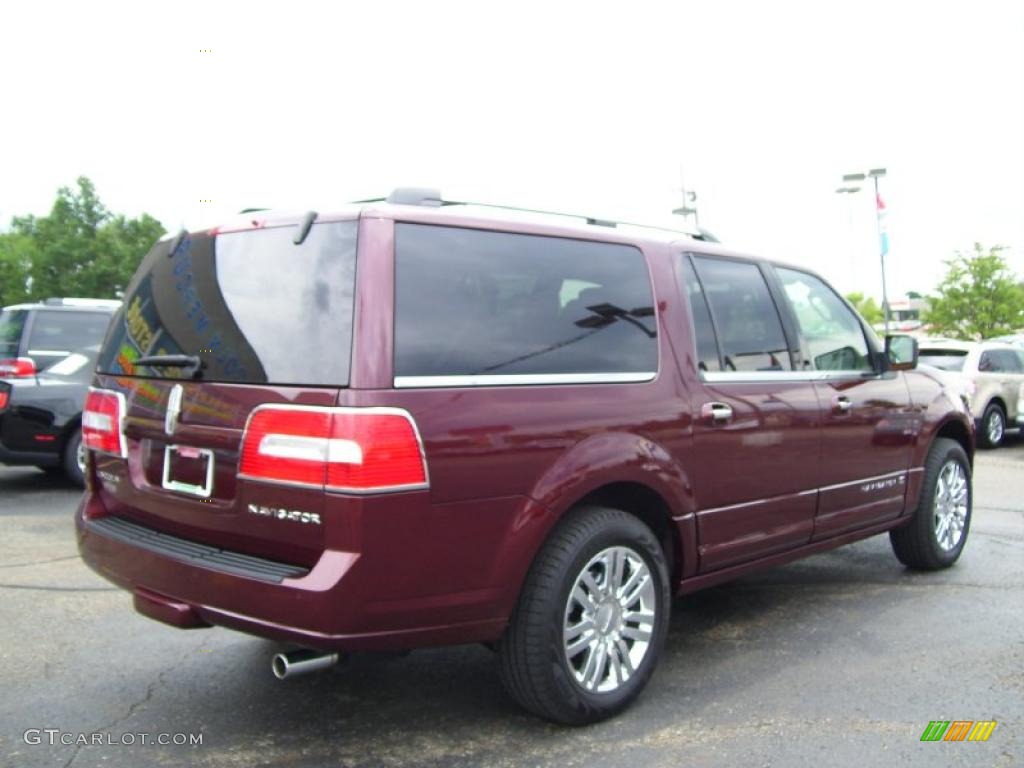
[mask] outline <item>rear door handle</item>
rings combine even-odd
[[[728,404],[719,402],[704,403],[701,408],[701,416],[705,419],[709,419],[715,423],[723,423],[729,421],[733,415],[733,409]]]
[[[832,400],[833,412],[841,414],[849,412],[852,408],[852,403],[848,397],[843,395],[836,395]]]

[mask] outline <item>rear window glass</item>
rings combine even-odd
[[[27,314],[27,310],[5,310],[0,313],[0,357],[13,357],[18,355],[19,345]]]
[[[88,346],[97,345],[102,342],[111,320],[111,313],[84,312],[40,309],[35,311],[28,344],[29,354],[52,352],[72,352]]]
[[[631,246],[447,227],[399,223],[396,227],[396,296],[395,377],[426,376],[625,373],[652,378],[657,370],[657,337],[650,278],[643,253]]]
[[[56,377],[76,381],[87,382],[90,378],[94,368],[98,352],[96,347],[73,352],[48,368],[42,375],[48,377]]]
[[[98,370],[107,373],[173,378],[185,376],[187,369],[152,365],[137,365],[134,361],[146,355],[197,355],[203,363],[201,378],[208,381],[343,386],[348,383],[351,351],[357,221],[315,224],[301,245],[293,244],[296,227],[267,228],[210,236],[204,232],[186,237],[171,254],[172,239],[159,242],[147,256],[126,292],[123,309],[116,317],[100,357]]]
[[[961,350],[952,350],[942,349],[924,348],[919,351],[919,363],[928,365],[948,371],[962,371],[967,357],[967,351]]]

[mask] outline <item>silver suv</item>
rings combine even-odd
[[[920,363],[958,374],[972,415],[978,427],[978,442],[982,447],[995,448],[1003,442],[1007,426],[1022,426],[1023,416],[1020,406],[1024,400],[1024,350],[999,342],[969,342],[945,339],[927,339],[920,342]]]

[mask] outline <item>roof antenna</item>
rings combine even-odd
[[[185,238],[187,237],[188,233],[186,229],[182,228],[177,234],[172,241],[167,256],[173,257]]]

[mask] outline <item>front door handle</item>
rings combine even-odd
[[[832,400],[833,412],[840,414],[848,413],[852,408],[852,403],[848,397],[843,395],[836,395]]]
[[[723,423],[729,421],[733,415],[733,409],[728,404],[719,402],[704,403],[701,408],[701,416],[705,419],[709,419],[714,423]]]

